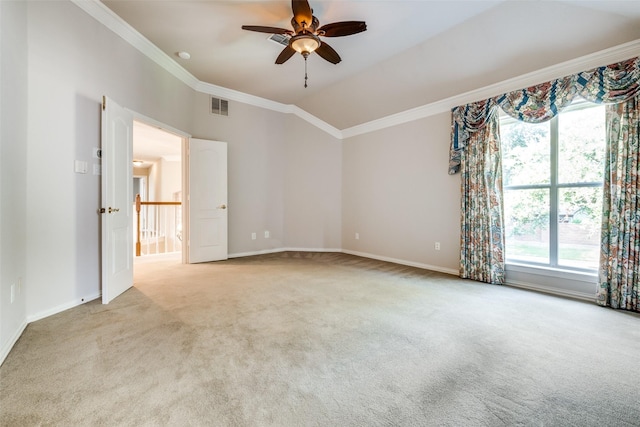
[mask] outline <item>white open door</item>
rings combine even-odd
[[[228,259],[227,204],[227,144],[223,142],[195,139],[191,139],[189,143],[189,168],[188,179],[189,194],[188,263],[196,263]]]
[[[102,301],[105,305],[133,285],[133,226],[132,211],[133,201],[132,176],[133,170],[132,159],[133,121],[132,114],[105,96],[103,100],[101,135],[102,168],[101,187],[102,207],[101,211],[102,239]]]

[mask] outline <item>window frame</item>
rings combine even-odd
[[[604,184],[604,175],[601,181],[597,182],[564,183],[558,184],[559,140],[559,116],[564,113],[603,106],[583,99],[579,97],[549,121],[549,132],[550,178],[548,184],[503,185],[503,198],[507,190],[520,190],[547,189],[549,193],[549,263],[531,261],[515,258],[507,258],[508,253],[505,240],[505,263],[509,265],[579,273],[585,273],[590,276],[597,273],[597,266],[593,268],[584,268],[560,264],[558,259],[559,237],[558,217],[559,211],[559,202],[558,198],[559,192],[562,188],[602,188]],[[499,122],[500,126],[521,122],[500,109]]]

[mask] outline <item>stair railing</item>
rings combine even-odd
[[[181,241],[181,221],[180,214],[177,207],[183,204],[180,202],[150,202],[141,200],[140,194],[137,194],[135,203],[136,217],[136,247],[135,245],[136,256],[141,256],[142,252],[142,240],[144,239],[147,254],[152,252],[156,253],[176,252],[176,239]],[[141,230],[141,215],[145,222],[145,229]],[[172,251],[168,251],[168,238],[172,243]],[[161,238],[164,239],[161,246]]]

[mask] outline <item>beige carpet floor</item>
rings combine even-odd
[[[519,425],[544,426],[640,426],[640,316],[581,302],[500,286],[482,284],[446,275],[347,255],[291,252],[196,265],[183,265],[167,260],[136,265],[135,286],[107,306],[92,302],[30,324],[0,369],[0,426],[58,425],[63,426],[117,425],[134,426],[486,426]]]

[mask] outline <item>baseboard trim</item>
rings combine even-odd
[[[42,311],[33,315],[27,317],[27,323],[31,323],[53,315],[60,313],[64,311],[86,303],[92,301],[101,297],[101,293],[99,292],[96,294],[94,294],[78,299],[62,304],[47,310]]]
[[[297,251],[298,252],[323,252],[330,253],[335,252],[339,253],[343,252],[342,249],[336,248],[299,248],[287,247],[285,248],[275,248],[257,251],[247,252],[228,254],[228,258],[235,258],[252,256],[285,252]]]
[[[508,281],[504,284],[511,287],[540,292],[557,296],[566,297],[591,302],[595,302],[595,296],[587,293],[577,291],[565,290],[557,288],[517,281]]]
[[[277,248],[258,251],[229,254],[229,258],[235,258],[268,254],[291,251],[304,252],[343,253],[362,257],[382,261],[424,269],[458,276],[460,274],[457,270],[421,263],[414,262],[367,253],[337,248],[301,248],[288,247],[284,248]]]
[[[341,252],[348,254],[374,259],[387,262],[419,268],[453,275],[458,276],[459,272],[456,270],[433,265],[421,263],[414,262],[383,256],[367,253],[357,251],[347,250],[343,249]]]
[[[0,351],[0,367],[2,365],[16,343],[19,339],[26,328],[28,324],[26,318],[16,331],[12,337],[5,345]]]
[[[271,248],[273,249],[268,249],[256,251],[233,253],[228,254],[228,258],[230,259],[244,257],[260,255],[276,253],[285,251],[281,248]]]
[[[343,253],[342,249],[338,248],[295,248],[289,247],[291,248],[284,248],[283,251],[288,251],[307,252],[311,252],[332,253]]]

